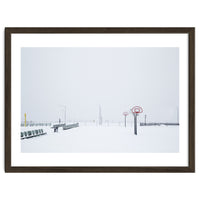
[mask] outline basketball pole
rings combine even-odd
[[[137,135],[137,113],[134,113],[134,134]]]
[[[129,113],[127,112],[123,112],[124,118],[124,125],[126,128],[126,119]]]
[[[142,107],[138,106],[135,106],[131,109],[130,109],[134,117],[134,134],[137,135],[137,118],[138,114],[143,112],[143,111]]]

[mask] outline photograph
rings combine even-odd
[[[10,172],[158,172],[195,172],[195,154],[194,122],[195,115],[194,100],[195,96],[194,83],[194,46],[195,42],[194,37],[195,32],[194,28],[125,28],[102,28],[11,28],[7,27],[5,31],[5,147],[5,171]]]
[[[21,152],[26,153],[144,153],[175,153],[179,152],[179,48],[161,47],[124,48],[116,47],[97,47],[93,48],[75,47],[62,48],[22,47],[21,50]]]

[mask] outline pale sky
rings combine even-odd
[[[129,111],[132,107],[137,105],[143,107],[144,113],[140,115],[141,122],[146,114],[149,121],[154,121],[177,122],[177,109],[179,105],[179,48],[81,48],[52,48],[21,48],[21,119],[24,120],[24,113],[27,113],[27,121],[58,121],[58,117],[64,120],[64,111],[61,105],[66,105],[67,111],[67,120],[97,120],[98,116],[99,104],[101,107],[103,120],[110,120],[118,121],[123,120],[122,112]],[[132,120],[132,116],[128,116],[128,120]]]

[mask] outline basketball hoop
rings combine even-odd
[[[139,114],[140,113],[144,112],[143,111],[142,107],[138,106],[134,106],[131,110],[132,113],[134,117],[134,132],[136,136],[137,134],[137,117]]]
[[[137,113],[135,114],[142,113],[143,111],[142,107],[138,106],[134,106],[131,110],[132,113]]]
[[[124,117],[125,116],[129,115],[129,113],[127,112],[123,112]]]
[[[124,118],[125,116],[124,121],[125,119],[124,124],[126,128],[126,117],[130,114],[127,112],[123,112]]]

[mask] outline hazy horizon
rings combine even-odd
[[[38,48],[26,47],[21,49],[21,120],[24,120],[24,113],[27,113],[27,121],[58,121],[59,118],[64,119],[64,111],[62,105],[66,105],[67,114],[66,116],[67,120],[81,121],[90,120],[98,120],[100,104],[103,120],[118,121],[123,120],[122,112],[129,111],[132,107],[137,105],[143,107],[144,113],[140,115],[140,119],[144,119],[144,114],[147,114],[148,120],[153,121],[177,122],[177,110],[179,106],[179,48],[160,47],[152,48],[120,48],[106,48],[90,48],[76,47],[58,48],[54,47],[50,48]],[[132,116],[128,116],[128,121],[132,120]]]

